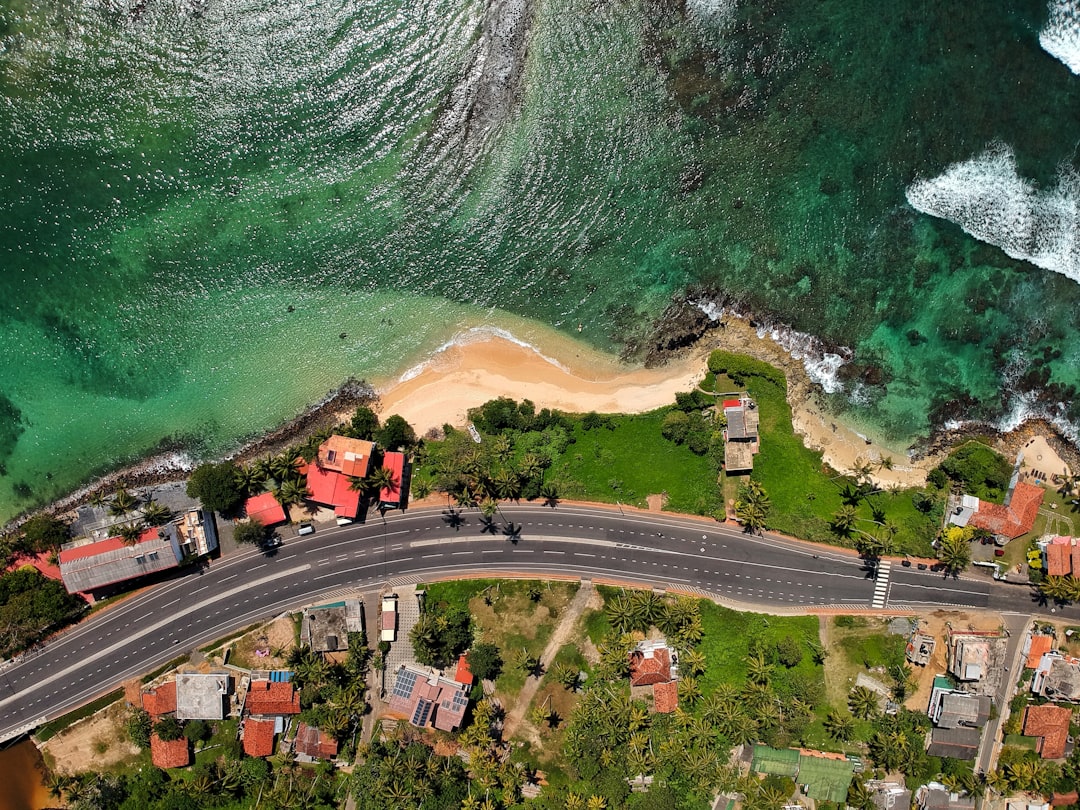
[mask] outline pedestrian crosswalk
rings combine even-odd
[[[875,580],[875,588],[871,603],[871,607],[877,609],[881,609],[886,606],[890,572],[891,566],[891,562],[887,561],[879,561],[877,566]]]

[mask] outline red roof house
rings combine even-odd
[[[1052,576],[1066,576],[1070,574],[1072,569],[1071,564],[1071,551],[1069,547],[1062,545],[1052,544],[1047,546],[1046,550],[1047,570],[1047,575]]]
[[[1053,806],[1067,806],[1077,804],[1080,799],[1080,792],[1074,789],[1070,792],[1064,793],[1054,792],[1049,803]]]
[[[286,681],[253,680],[250,685],[245,704],[245,711],[251,715],[293,715],[301,713],[300,696],[292,682]]]
[[[347,474],[330,470],[317,466],[311,466],[308,471],[307,480],[308,489],[312,493],[310,499],[314,502],[334,507],[335,514],[341,517],[355,518],[359,510],[360,492],[351,488],[351,480]]]
[[[264,526],[271,526],[284,523],[287,519],[284,509],[271,492],[266,492],[247,499],[245,503],[245,511],[250,519],[259,521]]]
[[[272,755],[274,751],[275,721],[271,719],[260,719],[249,717],[244,720],[243,741],[243,749],[248,756],[263,757]]]
[[[370,462],[375,446],[373,442],[336,435],[332,436],[320,446],[317,453],[317,466],[329,471],[339,472],[346,476],[362,478],[367,477]]]
[[[391,486],[380,488],[379,499],[382,505],[396,508],[400,507],[405,499],[405,495],[402,491],[403,474],[405,461],[404,453],[393,451],[384,453],[382,466],[391,472],[392,476]]]
[[[630,653],[630,676],[631,686],[644,686],[669,682],[671,678],[671,667],[670,652],[666,644],[654,642],[643,642]]]
[[[466,655],[462,654],[459,658],[457,663],[454,680],[466,686],[471,686],[474,682],[474,677],[471,671]]]
[[[657,713],[670,713],[674,712],[678,705],[678,684],[674,681],[669,681],[664,683],[657,683],[652,686],[654,702],[654,708]]]
[[[319,759],[329,760],[337,756],[338,744],[336,740],[327,736],[318,728],[301,722],[298,727],[294,745],[296,753]]]
[[[1034,523],[1046,491],[1041,487],[1018,481],[1013,490],[1007,507],[980,500],[978,509],[972,516],[968,524],[978,528],[1013,539],[1030,531]]]
[[[1038,668],[1041,659],[1043,655],[1053,649],[1053,637],[1048,635],[1034,635],[1031,638],[1027,659],[1025,664],[1026,668],[1034,669]]]
[[[176,681],[169,681],[162,684],[155,689],[147,690],[142,693],[142,702],[144,710],[154,718],[165,714],[174,713],[177,707],[176,688]]]
[[[1047,759],[1058,759],[1064,757],[1072,714],[1072,709],[1051,704],[1028,706],[1024,718],[1023,735],[1040,738],[1037,749],[1041,757]]]
[[[167,742],[160,739],[156,733],[152,733],[150,739],[151,761],[157,767],[163,769],[188,766],[190,760],[189,742],[184,736],[177,740]]]

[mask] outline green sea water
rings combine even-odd
[[[610,350],[639,339],[673,296],[689,288],[710,301],[726,296],[746,309],[853,351],[833,404],[891,438],[909,441],[952,418],[1009,419],[1020,406],[1078,419],[1072,393],[1080,367],[1077,281],[1017,258],[907,204],[905,190],[1002,141],[1015,151],[1019,174],[1046,189],[1075,161],[1080,79],[1038,45],[1047,4],[882,3],[865,0],[722,2],[536,0],[529,6],[527,48],[514,103],[483,120],[461,113],[486,7],[478,0],[307,2],[295,0],[0,1],[0,465],[0,519],[57,496],[95,474],[178,438],[196,457],[213,456],[297,413],[348,376],[391,377],[464,328],[523,314]]]

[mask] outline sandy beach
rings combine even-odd
[[[937,459],[910,462],[904,450],[868,443],[860,434],[836,421],[815,403],[813,388],[802,365],[768,337],[759,337],[756,330],[744,321],[729,318],[724,329],[715,330],[684,354],[661,368],[645,369],[628,365],[562,336],[536,349],[493,334],[451,343],[423,364],[398,380],[378,385],[381,415],[400,414],[421,434],[445,424],[464,425],[467,410],[499,395],[532,400],[538,408],[549,407],[571,412],[643,412],[672,403],[676,392],[690,390],[706,374],[708,353],[717,348],[745,353],[783,368],[789,379],[788,399],[793,409],[794,426],[811,448],[823,451],[825,461],[838,470],[850,471],[858,462],[893,458],[893,470],[875,469],[874,478],[880,486],[920,486]]]

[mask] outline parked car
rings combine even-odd
[[[918,570],[927,570],[928,566],[924,563],[918,563],[917,566]]]
[[[994,556],[996,557],[1000,557],[1004,556],[1005,552],[1006,551],[1002,548],[995,548],[994,552]]]
[[[313,524],[309,522],[304,522],[299,524],[298,535],[308,535],[314,533],[315,530]]]
[[[912,564],[910,560],[904,559],[906,560],[902,560],[901,565],[904,567],[911,567]]]

